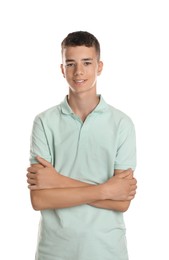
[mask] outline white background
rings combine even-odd
[[[102,59],[104,63],[104,71],[98,79],[98,93],[101,93],[107,102],[127,113],[133,120],[136,126],[137,138],[138,162],[136,174],[138,181],[138,193],[129,210],[125,214],[129,254],[131,260],[169,259],[168,242],[169,224],[168,201],[169,197],[168,190],[168,174],[169,118],[168,114],[169,110],[167,89],[169,88],[169,14],[168,1],[133,0],[117,1],[84,1],[72,0],[62,1],[46,0],[13,1],[5,0],[0,2],[0,107],[0,137],[1,155],[0,194],[0,230],[1,242],[0,259],[6,259],[29,260],[34,258],[40,213],[32,210],[26,182],[26,169],[29,164],[29,143],[32,124],[35,115],[47,108],[59,103],[67,93],[67,86],[60,72],[60,42],[70,32],[78,30],[86,30],[94,34],[100,40],[102,51]]]

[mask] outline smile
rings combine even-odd
[[[75,83],[82,83],[86,80],[74,80]]]

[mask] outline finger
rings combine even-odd
[[[44,187],[39,187],[41,186],[34,184],[36,185],[28,185],[28,188],[31,190],[42,190],[43,188]]]
[[[27,168],[27,171],[31,173],[37,173],[39,169],[35,167],[34,167],[30,166],[32,167]]]
[[[129,196],[127,200],[131,201],[132,200],[133,200],[135,196],[131,196],[133,195]]]
[[[39,156],[36,157],[36,158],[40,164],[41,164],[45,167],[52,167],[51,163],[50,163],[44,159]]]
[[[136,185],[137,184],[137,180],[134,178],[133,178],[129,180],[130,185]]]
[[[136,193],[136,189],[130,190],[130,194],[129,192],[130,195],[135,195]]]
[[[132,190],[136,190],[137,189],[137,185],[135,184],[131,185],[130,186],[131,191]]]
[[[119,176],[121,178],[126,178],[133,175],[133,172],[131,168],[130,168],[126,170],[125,170],[116,176]]]
[[[133,179],[133,173],[131,171],[131,173],[127,175],[123,178],[128,179],[130,180]]]
[[[36,185],[28,185],[28,188],[31,190],[37,190],[38,189]]]
[[[132,187],[130,190],[129,194],[131,195],[135,195],[136,193],[137,187]]]
[[[33,173],[28,172],[26,176],[27,176],[27,178],[33,179],[37,178],[37,175]]]
[[[133,177],[133,171],[130,167],[128,170],[127,168],[124,172],[127,176],[132,177]]]
[[[36,180],[32,179],[27,179],[27,183],[31,185],[32,185],[36,184]]]

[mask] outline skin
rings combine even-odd
[[[93,185],[72,179],[61,174],[48,162],[43,159],[44,158],[36,157],[39,163],[32,165],[26,170],[28,171],[27,176],[28,187],[31,193],[31,199],[32,205],[35,210],[52,209],[63,208],[81,205],[84,204],[88,204],[95,207],[112,210],[122,211],[123,212],[128,209],[131,201],[135,196],[137,187],[137,181],[133,176],[133,172],[131,169],[123,170],[119,169],[114,171],[115,175],[103,184],[97,185]],[[78,46],[74,47],[68,47],[63,50],[62,57],[61,71],[67,82],[69,87],[68,102],[74,113],[80,117],[83,123],[90,112],[96,107],[99,102],[99,98],[96,93],[97,77],[101,74],[103,67],[103,62],[99,60],[96,51],[94,47]]]

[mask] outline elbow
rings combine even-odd
[[[42,206],[41,201],[38,195],[38,192],[36,191],[31,191],[31,201],[32,207],[35,211],[39,211],[43,209]]]
[[[122,211],[123,213],[127,211],[129,207],[125,207],[121,209],[121,213]]]
[[[129,208],[126,207],[118,209],[118,213],[119,212],[123,213],[127,211],[128,209]]]
[[[36,211],[40,211],[41,209],[38,204],[39,203],[36,203],[32,202],[32,208]]]
[[[129,209],[130,203],[130,201],[127,201],[123,203],[120,208],[119,211],[124,213],[125,212]]]

